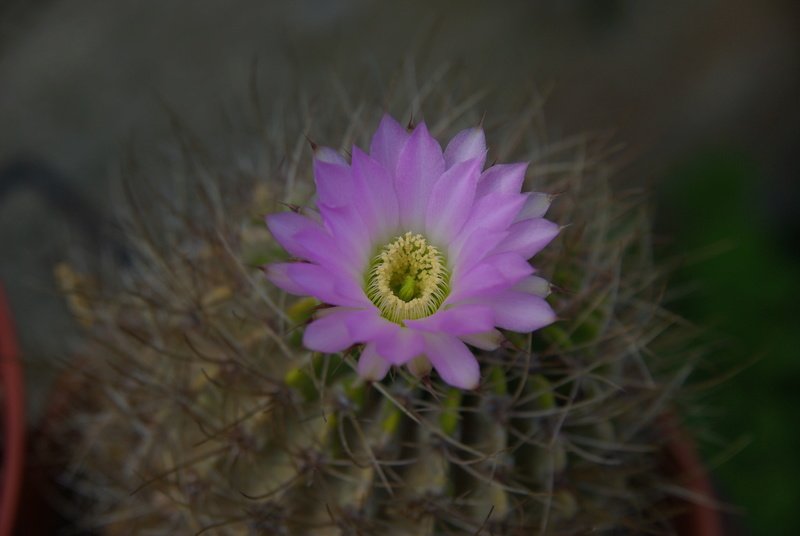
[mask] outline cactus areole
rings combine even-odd
[[[443,150],[422,122],[410,131],[386,114],[372,139],[369,154],[353,146],[350,162],[331,148],[314,146],[314,173],[318,197],[317,208],[306,207],[266,216],[267,226],[293,260],[266,265],[263,269],[272,282],[293,295],[312,296],[328,306],[316,314],[302,336],[306,348],[331,354],[362,344],[357,371],[368,380],[381,380],[390,368],[414,361],[413,372],[425,374],[434,368],[445,382],[461,389],[474,389],[480,384],[480,367],[468,345],[486,350],[496,349],[504,337],[497,328],[528,333],[552,323],[557,317],[545,299],[550,286],[535,274],[528,260],[559,234],[560,226],[543,218],[552,196],[521,192],[528,163],[497,164],[485,169],[487,150],[484,132],[479,126],[458,133]]]

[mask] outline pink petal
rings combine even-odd
[[[490,193],[519,194],[524,181],[528,163],[524,163],[504,164],[494,165],[483,172],[478,183],[476,196],[482,197]]]
[[[409,328],[432,333],[445,333],[458,336],[484,332],[494,328],[494,314],[491,308],[478,305],[461,305],[448,309],[440,310],[427,317],[415,320],[405,320],[404,322]]]
[[[544,216],[549,208],[554,198],[551,194],[547,194],[538,192],[530,192],[526,194],[527,198],[515,221],[520,221],[532,218],[540,218]]]
[[[357,369],[359,375],[367,381],[379,381],[385,377],[392,364],[385,360],[378,355],[374,344],[370,343],[365,345],[358,360]]]
[[[467,229],[469,225],[473,228],[484,228],[505,230],[508,226],[512,224],[516,216],[526,200],[525,196],[521,194],[508,194],[500,192],[492,192],[480,198],[476,198],[475,202],[469,216],[468,224],[463,227]]]
[[[491,306],[495,312],[495,325],[501,328],[523,333],[531,332],[553,323],[557,317],[548,303],[542,298],[526,293],[514,291],[507,291],[502,294],[486,298],[481,298],[474,300],[476,304]]]
[[[452,303],[471,298],[490,295],[507,290],[513,285],[534,273],[533,267],[523,258],[515,252],[505,252],[485,258],[466,273],[452,277],[452,290],[445,303]]]
[[[288,268],[296,263],[273,263],[261,267],[267,278],[274,284],[290,294],[299,295],[308,295],[307,291],[291,279],[288,274]]]
[[[492,264],[482,262],[478,262],[467,272],[457,278],[455,277],[451,278],[451,292],[445,301],[445,305],[452,304],[466,299],[483,296],[496,293],[507,290],[510,286],[500,269]]]
[[[506,238],[508,231],[501,231],[483,228],[479,228],[466,238],[451,245],[448,254],[453,265],[452,274],[453,279],[456,280],[471,269],[491,252]]]
[[[348,274],[353,278],[358,277],[361,272],[363,265],[357,263],[357,259],[345,253],[340,243],[325,230],[317,228],[307,228],[293,235],[296,242],[304,248],[303,258],[321,265],[340,274]]]
[[[503,334],[494,328],[493,330],[483,333],[458,336],[462,341],[470,345],[483,350],[490,351],[498,348],[504,339]]]
[[[352,169],[354,183],[355,203],[367,228],[373,230],[375,235],[382,240],[388,240],[395,231],[398,223],[398,204],[393,182],[393,177],[389,170],[357,148],[353,146]]]
[[[395,179],[395,189],[397,193],[400,219],[400,224],[404,229],[414,232],[424,232],[424,227],[428,201],[435,182],[444,173],[445,166],[441,148],[436,140],[430,136],[424,123],[420,123],[411,135],[400,154],[397,164]]]
[[[506,231],[524,202],[524,196],[517,194],[492,193],[476,199],[468,218],[458,235],[449,246],[449,254],[454,265],[463,265],[469,258],[471,263],[479,259],[474,250],[485,250],[485,240],[498,238],[497,233]]]
[[[371,309],[357,310],[352,309],[336,308],[321,311],[315,316],[315,320],[306,330],[313,328],[311,337],[308,341],[304,339],[305,345],[314,350],[333,352],[338,351],[358,343],[367,343],[376,352],[378,346],[372,341],[379,340],[393,340],[401,328],[396,324],[390,322],[380,317],[374,305]]]
[[[480,160],[479,168],[482,168],[485,162],[487,151],[484,130],[479,127],[474,127],[465,130],[456,135],[450,142],[444,152],[444,156],[445,164],[448,169],[457,163],[469,160],[476,159]]]
[[[351,202],[352,186],[352,175],[350,166],[314,159],[314,176],[319,200],[319,204],[335,207],[346,205]]]
[[[321,212],[325,226],[339,249],[342,258],[335,259],[336,264],[345,265],[355,272],[360,272],[369,262],[369,258],[372,254],[371,233],[359,215],[351,205],[344,205],[333,208],[319,203],[319,208]],[[305,232],[304,236],[310,234]]]
[[[357,342],[345,327],[345,321],[349,316],[359,312],[351,309],[341,309],[314,320],[307,326],[303,338],[303,342],[306,347],[312,350],[327,353],[336,353],[344,350]]]
[[[514,252],[505,252],[493,255],[489,257],[485,258],[483,262],[491,264],[499,268],[508,282],[515,284],[526,277],[534,273],[534,269],[524,257]]]
[[[460,230],[469,215],[473,202],[481,163],[479,159],[472,159],[467,161],[456,163],[441,176],[434,185],[427,207],[426,224],[426,234],[435,244],[446,244],[451,242]]]
[[[409,138],[409,135],[405,128],[395,121],[390,115],[386,114],[382,119],[378,128],[371,141],[369,150],[371,157],[385,167],[390,173],[394,174],[398,161],[399,156]]]
[[[425,354],[442,379],[448,384],[458,388],[470,390],[478,387],[480,380],[480,368],[475,357],[462,341],[450,335],[438,333],[440,334],[425,334]]]
[[[307,258],[308,250],[302,242],[297,240],[296,236],[302,231],[309,229],[321,230],[321,226],[309,218],[293,212],[283,212],[268,215],[264,218],[270,231],[278,242],[290,255],[301,258]]]
[[[347,321],[346,326],[352,336],[357,340],[361,342],[375,341],[381,339],[386,339],[394,337],[401,328],[398,324],[392,322],[380,316],[379,310],[372,303],[370,307],[361,311],[357,314],[351,315]]]
[[[401,365],[416,357],[422,353],[424,348],[424,343],[422,333],[418,331],[405,328],[399,328],[392,336],[383,338],[377,340],[377,351],[381,357],[395,365]]]
[[[509,227],[509,234],[502,243],[498,245],[497,251],[515,251],[521,254],[525,258],[529,258],[542,249],[556,237],[561,229],[558,224],[542,218],[533,218],[515,223]]]
[[[303,263],[290,263],[285,270],[286,275],[294,282],[296,286],[304,290],[299,294],[312,296],[327,304],[350,307],[369,308],[372,304],[364,292],[353,280],[342,276],[329,269],[315,264]]]

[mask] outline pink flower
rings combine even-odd
[[[495,165],[483,171],[487,151],[483,129],[476,127],[460,132],[443,151],[422,122],[411,133],[386,114],[370,143],[370,155],[353,146],[351,163],[329,147],[315,148],[314,171],[318,195],[317,210],[309,208],[269,215],[266,219],[270,231],[289,254],[303,262],[272,263],[264,268],[270,281],[291,294],[312,296],[331,307],[318,311],[305,331],[303,341],[309,349],[332,354],[363,343],[358,365],[360,375],[369,380],[383,379],[391,365],[408,365],[415,374],[428,374],[432,366],[446,383],[465,390],[478,387],[481,368],[467,344],[487,351],[496,348],[504,338],[497,328],[527,333],[552,323],[557,317],[544,299],[550,289],[547,282],[536,276],[528,260],[556,236],[560,226],[542,218],[550,203],[550,195],[520,192],[528,163]]]

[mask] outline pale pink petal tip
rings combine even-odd
[[[314,150],[314,157],[315,161],[344,166],[348,165],[347,160],[337,151],[331,148],[323,146],[317,146]]]
[[[411,360],[406,363],[407,368],[414,376],[421,377],[427,377],[432,371],[432,366],[429,359],[423,355],[420,355]]]
[[[544,299],[551,294],[552,290],[551,284],[543,278],[536,276],[531,276],[524,279],[515,285],[512,290],[529,293]]]
[[[548,210],[554,198],[554,195],[537,192],[532,192],[527,194],[527,198],[517,217],[517,221],[533,218],[540,218],[544,216]]]
[[[470,345],[483,350],[490,351],[494,350],[499,347],[505,338],[501,332],[495,329],[484,333],[480,333],[465,335],[459,337],[462,341]]]
[[[448,145],[444,152],[444,156],[446,167],[449,168],[458,163],[473,159],[479,159],[480,163],[479,167],[482,168],[485,161],[487,150],[485,136],[483,129],[479,127],[474,127],[463,131],[456,135]]]
[[[370,343],[365,345],[359,358],[357,366],[357,371],[361,377],[368,381],[379,381],[383,379],[389,371],[391,364],[379,356],[376,351],[374,343]]]

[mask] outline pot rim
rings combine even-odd
[[[3,412],[2,440],[4,444],[0,478],[0,536],[11,536],[18,507],[24,468],[26,435],[24,381],[14,323],[2,282],[0,280],[0,385],[3,391],[2,413]]]

